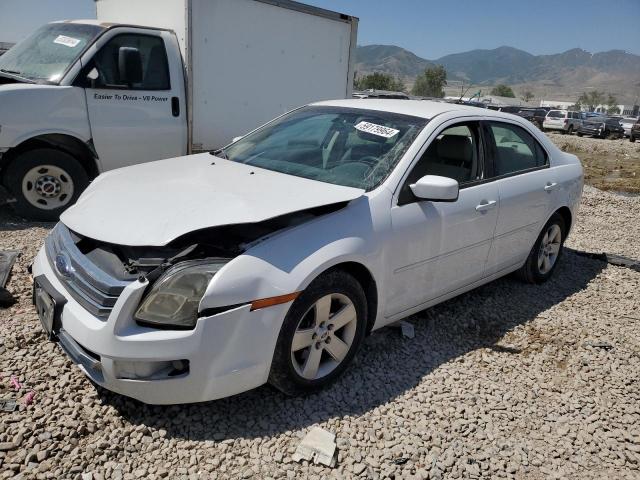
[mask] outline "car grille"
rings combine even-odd
[[[83,307],[95,316],[103,320],[107,319],[120,295],[129,282],[117,279],[100,269],[92,262],[78,249],[70,231],[62,223],[58,223],[45,241],[45,248],[48,260],[56,276],[63,284],[71,296]]]

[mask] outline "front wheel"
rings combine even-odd
[[[312,282],[294,302],[286,316],[278,338],[269,376],[269,383],[287,395],[297,395],[312,392],[328,385],[341,375],[355,355],[365,335],[367,310],[365,294],[359,283],[350,275],[341,271],[333,271],[322,275]]]
[[[566,226],[563,217],[558,213],[554,213],[543,229],[531,250],[529,255],[525,263],[518,272],[521,279],[528,283],[542,283],[548,280],[551,276],[556,267],[563,250],[566,232]]]
[[[7,168],[5,182],[7,186],[16,198],[15,210],[19,215],[29,219],[45,221],[57,221],[61,213],[68,207],[74,203],[82,192],[89,185],[89,179],[85,170],[74,157],[60,150],[45,148],[40,148],[24,152],[16,156]]]

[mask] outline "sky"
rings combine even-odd
[[[489,49],[504,45],[516,47],[534,54],[547,54],[558,53],[577,47],[592,52],[620,49],[640,55],[640,0],[403,0],[305,0],[310,4],[360,17],[358,41],[359,45],[378,44],[389,44],[401,46],[424,58],[435,59],[445,55],[480,48]],[[0,41],[16,42],[38,26],[49,21],[70,18],[89,18],[95,16],[94,0],[0,0]]]

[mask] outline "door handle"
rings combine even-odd
[[[171,102],[172,114],[175,118],[180,116],[180,102],[178,97],[172,97]]]
[[[475,209],[478,212],[483,212],[487,211],[496,207],[497,203],[494,199],[490,201],[485,201],[482,203],[476,206]]]
[[[558,184],[555,182],[549,182],[545,185],[544,190],[548,192],[555,190]]]

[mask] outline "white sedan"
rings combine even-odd
[[[513,115],[454,104],[399,100],[343,100],[311,104],[286,114],[216,152],[132,166],[102,174],[62,216],[33,263],[34,299],[44,329],[97,385],[151,404],[198,402],[233,395],[268,382],[290,395],[325,387],[345,370],[369,332],[517,270],[525,281],[541,283],[552,275],[576,216],[584,177],[578,157],[561,151],[527,121]]]

